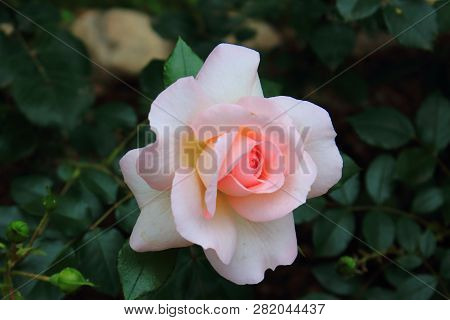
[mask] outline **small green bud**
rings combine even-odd
[[[355,259],[349,256],[341,256],[337,263],[337,270],[341,275],[348,276],[352,276],[356,274],[357,272],[357,263]]]
[[[85,279],[83,275],[77,270],[69,267],[64,269],[58,273],[51,276],[49,280],[52,284],[60,288],[63,292],[67,293],[71,293],[76,291],[82,286],[86,285],[89,286],[93,286],[93,284]]]
[[[6,249],[6,245],[4,243],[0,242],[0,252],[4,251]]]
[[[15,243],[19,243],[24,241],[25,240],[29,237],[29,228],[27,223],[23,221],[19,220],[15,220],[17,221],[12,221],[8,226],[6,230],[6,235],[8,240]]]
[[[54,195],[51,193],[43,197],[42,202],[42,203],[46,211],[50,212],[54,210],[55,209],[57,205],[57,201],[55,195]]]

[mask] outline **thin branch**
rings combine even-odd
[[[133,196],[131,192],[130,192],[121,199],[118,201],[111,207],[97,220],[88,228],[91,230],[92,230],[96,228],[115,210],[122,204]]]

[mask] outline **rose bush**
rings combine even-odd
[[[336,135],[330,117],[325,110],[311,103],[284,96],[264,98],[258,75],[259,53],[236,45],[220,44],[212,51],[196,77],[184,77],[172,84],[153,101],[149,115],[150,125],[157,135],[157,141],[143,148],[129,151],[119,162],[125,181],[135,196],[141,211],[130,239],[130,246],[137,252],[154,251],[197,244],[201,246],[214,269],[225,278],[238,284],[253,284],[262,281],[265,270],[291,264],[297,256],[297,242],[292,211],[310,198],[325,194],[341,177],[342,159],[334,140]]]

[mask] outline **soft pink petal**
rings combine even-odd
[[[150,186],[158,190],[164,190],[171,187],[174,172],[181,164],[181,154],[183,141],[193,137],[193,132],[189,124],[196,114],[205,109],[213,103],[206,95],[193,77],[188,77],[180,79],[163,91],[155,100],[152,105],[149,115],[150,124],[152,129],[157,135],[156,142],[142,149],[138,166],[139,173]]]
[[[245,126],[260,127],[264,124],[264,120],[259,117],[255,114],[236,104],[216,104],[199,113],[191,122],[191,126],[195,133],[197,138],[202,141],[206,141],[221,134],[235,130]]]
[[[141,212],[134,228],[130,240],[130,246],[137,252],[164,250],[170,248],[187,246],[192,244],[180,236],[176,230],[175,225],[171,211],[169,192],[163,192],[154,190],[136,173],[136,164],[139,153],[139,148],[128,152],[120,161],[120,166],[126,183],[133,193],[141,210]]]
[[[242,97],[256,95],[263,96],[261,87],[257,72],[259,61],[259,53],[253,50],[239,46],[227,44],[220,44],[211,52],[198,74],[196,78],[204,89],[216,103],[234,103]]]
[[[298,131],[289,115],[283,113],[283,109],[279,108],[271,99],[256,97],[244,97],[237,102],[240,105],[253,114],[257,114],[262,123],[262,133],[264,136],[264,140],[270,141],[279,147],[286,156],[285,159],[285,166],[290,173],[297,163],[298,155],[302,154],[304,148],[303,141]]]
[[[254,193],[270,193],[274,192],[283,186],[285,180],[284,159],[280,149],[275,145],[268,141],[264,141],[257,144],[261,167],[253,169],[249,167],[249,156],[252,152],[248,153],[240,159],[229,175],[225,176],[219,183],[219,189],[228,195],[242,197]]]
[[[167,133],[167,128],[171,134],[181,126],[187,126],[196,115],[196,114],[212,105],[213,101],[207,96],[198,83],[193,77],[186,77],[178,80],[159,94],[152,104],[149,115],[149,119],[152,129],[156,132],[158,136]]]
[[[259,144],[259,142],[255,140],[250,137],[246,136],[241,133],[233,141],[231,148],[227,154],[226,158],[222,165],[219,177],[219,180],[225,176],[226,174],[230,173],[233,168],[239,163],[240,159],[252,150],[255,146]]]
[[[299,163],[295,172],[286,176],[284,185],[280,189],[275,192],[267,194],[254,194],[243,197],[237,197],[229,196],[228,198],[231,205],[240,215],[249,220],[259,222],[269,221],[278,219],[286,215],[305,202],[311,186],[316,177],[316,166],[306,151]]]
[[[314,197],[319,196],[325,193],[335,184],[340,180],[342,173],[342,167],[343,163],[342,158],[335,143],[335,139],[336,133],[334,129],[329,115],[327,111],[309,102],[297,100],[289,97],[280,97],[282,96],[269,99],[287,114],[291,117],[294,123],[301,135],[306,137],[305,144],[305,149],[310,155],[317,167],[317,177],[312,186],[311,191],[308,197]]]
[[[219,136],[215,142],[207,145],[200,155],[197,161],[196,168],[203,183],[206,188],[205,197],[206,208],[208,216],[213,216],[216,210],[217,194],[217,185],[222,165],[226,158],[226,157],[230,150],[237,135],[237,132],[233,131]]]
[[[264,278],[265,270],[270,269],[274,270],[278,265],[289,265],[293,263],[297,255],[297,243],[294,222],[292,212],[282,218],[273,221],[261,223],[251,222],[236,216],[238,220],[237,225],[238,232],[236,249],[232,259],[228,264],[223,263],[218,257],[216,253],[212,250],[205,250],[207,258],[216,271],[225,278],[233,282],[241,285],[246,284],[255,284],[261,282]]]
[[[177,158],[175,145],[177,143],[171,142],[164,144],[161,138],[161,143],[160,141],[150,144],[145,147],[140,149],[140,151],[137,163],[137,172],[148,184],[152,188],[159,190],[169,190],[172,183],[174,172],[176,169],[176,162]]]
[[[257,185],[248,188],[244,186],[231,174],[225,177],[219,182],[218,186],[219,190],[230,196],[241,197],[246,196],[252,194],[262,194],[275,192],[277,190],[283,185],[285,180],[283,175],[276,177],[280,180],[275,180],[267,181],[259,180]]]
[[[288,115],[281,114],[283,110],[276,105],[272,100],[267,98],[254,96],[246,96],[248,97],[243,97],[236,103],[249,112],[258,116],[258,118],[262,119],[261,123],[265,126],[270,125],[277,125],[284,129],[294,125],[292,121]]]
[[[224,199],[218,198],[217,208],[214,216],[209,218],[204,217],[204,187],[196,171],[190,170],[179,169],[175,174],[171,196],[172,209],[177,231],[186,239],[201,246],[205,249],[211,249],[216,252],[220,260],[224,263],[228,263],[231,259],[234,253],[236,245],[236,226],[230,215],[230,211],[232,211]]]

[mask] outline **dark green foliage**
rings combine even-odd
[[[42,28],[0,3],[0,281],[2,299],[11,285],[16,291],[13,296],[28,299],[96,298],[155,299],[371,299],[444,299],[450,288],[450,252],[448,248],[450,219],[450,90],[450,63],[449,58],[450,6],[446,1],[392,0],[336,0],[153,1],[133,0],[126,7],[150,13],[154,30],[175,45],[167,60],[153,60],[137,75],[108,74],[93,66],[86,48],[70,31],[72,22],[87,8],[110,8],[110,1],[53,1],[8,1]],[[260,62],[259,75],[265,98],[283,95],[314,102],[328,111],[337,134],[336,140],[344,162],[341,180],[325,194],[311,199],[293,211],[300,254],[293,265],[267,272],[262,285],[238,286],[219,276],[198,246],[143,253],[132,251],[127,240],[141,211],[123,180],[118,161],[127,151],[156,141],[148,123],[150,103],[167,87],[182,77],[196,76],[207,56],[218,43],[236,41],[248,46],[261,35],[248,19],[267,22],[274,30],[279,45],[267,49],[268,40],[259,41]],[[18,258],[13,270],[43,275],[51,281],[36,281],[13,273],[9,284],[3,273],[11,256]]]
[[[414,135],[414,130],[409,120],[402,114],[394,109],[388,108],[378,108],[374,109],[369,109],[351,118],[350,122],[362,140],[369,144],[387,149],[392,149],[397,148],[407,143]]]
[[[125,243],[118,256],[118,268],[124,293],[125,299],[136,299],[142,296],[158,289],[165,282],[172,272],[176,261],[176,251],[174,250],[159,252],[137,253],[130,248],[129,243]]]
[[[171,55],[168,59],[164,66],[164,83],[167,88],[170,85],[180,78],[190,76],[195,76],[198,72],[203,64],[203,62],[192,50],[180,37],[177,42],[176,46]]]
[[[425,49],[431,49],[438,30],[436,19],[436,15],[433,8],[429,4],[424,1],[408,1],[396,0],[391,2],[383,8],[384,19],[389,30],[398,40],[402,45]]]

